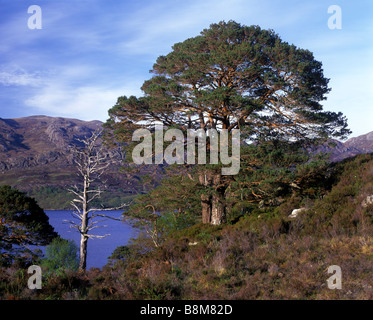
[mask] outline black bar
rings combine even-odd
[[[48,318],[57,316],[64,320],[81,318],[86,320],[88,316],[100,316],[100,320],[125,319],[198,319],[202,318],[211,319],[258,319],[258,314],[262,320],[271,317],[281,317],[298,319],[306,315],[311,318],[330,316],[334,319],[339,316],[345,315],[348,311],[352,311],[355,317],[373,307],[372,301],[300,301],[288,300],[276,301],[210,300],[157,301],[151,300],[147,301],[139,300],[132,301],[128,300],[113,300],[97,301],[93,300],[75,301],[54,301],[24,300],[22,301],[0,301],[1,314],[5,315],[7,311],[17,314],[21,313],[25,316],[35,316],[39,319],[44,317]]]

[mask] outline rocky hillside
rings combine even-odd
[[[371,132],[357,137],[351,138],[344,142],[344,143],[336,140],[332,140],[331,143],[323,145],[322,147],[318,148],[318,151],[328,152],[332,153],[330,158],[332,162],[336,162],[358,155],[358,154],[373,153],[373,132]]]
[[[67,165],[71,164],[71,159],[69,156],[71,153],[71,146],[77,144],[78,140],[90,135],[94,131],[100,128],[102,123],[98,121],[87,122],[74,119],[57,118],[42,116],[33,116],[24,118],[10,119],[0,119],[0,171],[4,172],[13,169],[22,169],[52,163],[58,161],[62,165]]]
[[[369,153],[373,152],[373,132],[372,132],[353,138],[349,139],[343,144],[347,147],[356,148],[354,149],[359,150],[360,153]]]
[[[88,122],[75,119],[59,118],[43,116],[32,116],[23,118],[9,119],[0,119],[0,184],[9,184],[34,196],[45,209],[60,209],[68,207],[70,199],[66,190],[73,185],[80,183],[73,160],[73,151],[72,146],[80,144],[79,139],[89,136],[96,130],[101,128],[103,122],[97,121]],[[118,166],[110,166],[105,174],[109,190],[110,197],[103,200],[109,204],[120,201],[123,197],[138,193],[142,188],[137,178],[130,178],[118,172]],[[111,157],[120,162],[123,158],[123,154],[118,150],[107,150]]]

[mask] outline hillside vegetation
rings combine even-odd
[[[71,271],[45,279],[42,290],[32,292],[26,288],[24,275],[19,271],[13,273],[2,270],[0,275],[1,281],[0,294],[3,298],[62,299],[373,299],[373,204],[364,203],[365,199],[373,193],[373,155],[365,154],[330,166],[329,177],[325,176],[325,195],[314,198],[293,193],[281,205],[270,207],[253,204],[240,213],[232,214],[228,223],[217,226],[197,224],[169,232],[162,245],[156,248],[149,238],[140,236],[125,247],[120,247],[114,252],[108,265],[101,269],[90,269],[85,276]],[[327,285],[327,279],[331,276],[327,271],[330,265],[339,265],[342,271],[342,289],[330,290]],[[288,218],[293,209],[302,207],[308,208],[295,218]]]

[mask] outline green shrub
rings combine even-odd
[[[73,271],[77,271],[79,265],[78,252],[78,248],[75,243],[71,240],[66,240],[61,238],[57,238],[52,241],[52,243],[46,247],[46,258],[42,260],[42,265],[45,269],[47,276],[52,274],[56,275],[60,275],[68,270]]]

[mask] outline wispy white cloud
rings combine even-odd
[[[45,113],[45,112],[51,115],[70,116],[86,120],[104,119],[107,118],[107,110],[115,104],[117,97],[121,94],[121,90],[109,89],[111,88],[105,89],[101,87],[90,87],[68,88],[49,86],[51,87],[46,88],[40,93],[25,101],[26,105]]]
[[[41,73],[37,72],[30,73],[20,67],[16,66],[6,66],[0,69],[0,84],[7,86],[27,86],[36,87],[42,85],[43,81]]]
[[[137,96],[141,95],[140,88],[141,82],[131,78],[124,78],[116,83],[105,83],[86,81],[86,85],[82,79],[88,79],[98,74],[97,70],[87,66],[70,67],[66,68],[60,72],[56,72],[46,81],[44,85],[36,89],[24,102],[26,106],[38,111],[38,113],[44,113],[55,116],[72,116],[84,120],[106,120],[108,115],[107,111],[116,103],[118,97],[124,95],[128,96],[133,95]]]

